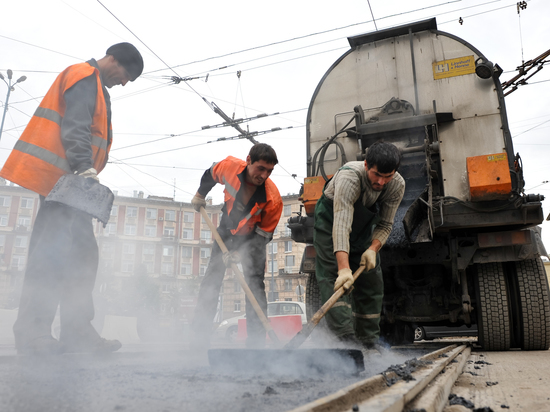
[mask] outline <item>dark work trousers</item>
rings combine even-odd
[[[341,297],[327,313],[326,318],[330,330],[338,337],[353,334],[365,344],[375,343],[379,340],[380,330],[379,326],[383,295],[383,280],[379,257],[377,254],[377,263],[374,269],[362,273],[354,283],[352,292]],[[332,231],[333,225],[333,202],[327,198],[323,194],[316,204],[314,230],[314,246],[316,250],[316,276],[319,286],[322,303],[326,302],[334,293],[334,285],[337,277],[338,267],[333,247]],[[350,237],[349,265],[354,273],[359,267],[362,254],[371,244],[373,231],[379,220],[377,213],[366,208],[359,199],[354,205],[354,214]]]
[[[60,340],[67,343],[89,342],[100,338],[91,324],[94,314],[94,309],[92,296],[98,265],[98,246],[93,232],[92,219],[88,214],[58,203],[47,202],[40,196],[40,207],[35,222],[30,242],[27,266],[25,274],[17,319],[13,327],[16,347],[21,347],[37,338],[51,335],[51,327],[59,304],[61,329]]]
[[[213,322],[217,309],[220,292],[226,269],[222,259],[223,255],[218,244],[214,241],[211,257],[204,277],[201,283],[196,307],[192,324],[196,342],[202,341],[207,346],[212,332]],[[240,253],[242,269],[246,281],[264,314],[267,314],[267,302],[264,283],[266,254],[265,250],[266,242],[259,236],[254,234],[245,236],[233,235],[226,229],[218,228],[218,232],[229,251],[236,250]],[[264,327],[247,297],[246,300],[247,347],[265,347],[266,332]]]

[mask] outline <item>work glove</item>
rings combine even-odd
[[[222,255],[222,259],[225,266],[230,268],[232,263],[238,264],[242,260],[238,251],[233,251],[231,252],[227,252]]]
[[[343,268],[345,269],[340,269],[338,272],[338,276],[335,282],[334,289],[334,291],[336,291],[341,287],[343,286],[345,290],[348,290],[352,286],[354,281],[353,279],[353,275],[351,269],[347,268]]]
[[[200,212],[200,208],[206,206],[206,200],[195,195],[192,199],[191,203],[194,209],[198,212]]]
[[[81,176],[85,178],[91,178],[98,182],[99,184],[99,179],[97,175],[97,172],[95,168],[90,168],[78,174]]]
[[[369,271],[375,268],[376,264],[376,253],[373,249],[368,249],[362,254],[361,259],[360,266],[364,266],[366,267],[366,271]]]

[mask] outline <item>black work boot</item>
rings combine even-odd
[[[364,347],[363,346],[360,340],[358,340],[356,336],[353,334],[347,334],[338,337],[338,340],[344,345],[346,349],[356,349],[360,350]]]

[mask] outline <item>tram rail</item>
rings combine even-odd
[[[419,358],[414,365],[404,364],[402,370],[410,370],[405,378],[400,377],[399,369],[391,368],[385,372],[348,386],[330,395],[321,398],[288,412],[331,412],[342,411],[365,412],[396,412],[418,410],[424,410],[428,412],[441,412],[446,405],[452,386],[462,372],[470,354],[471,350],[469,346],[464,344],[458,345],[454,344],[431,352]]]

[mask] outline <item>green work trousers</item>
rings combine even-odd
[[[380,333],[379,326],[383,295],[383,280],[379,254],[376,267],[370,271],[363,272],[354,283],[352,292],[341,297],[327,313],[325,317],[329,328],[337,337],[353,334],[364,344],[377,343]],[[338,267],[333,248],[332,230],[333,226],[333,202],[323,194],[316,205],[315,212],[314,235],[314,246],[316,250],[316,277],[318,282],[322,303],[326,302],[333,294],[335,281],[337,277]],[[373,230],[379,220],[378,214],[363,206],[360,199],[354,205],[354,212],[352,228],[350,235],[350,246],[349,261],[351,270],[355,272],[360,266],[361,255],[371,244]]]

